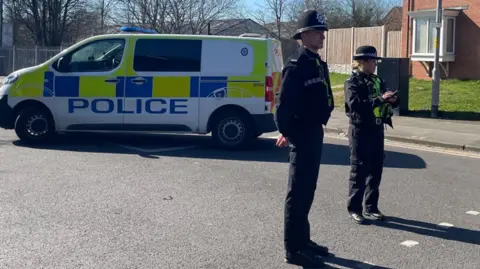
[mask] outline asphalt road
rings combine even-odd
[[[283,263],[283,204],[287,181],[287,150],[275,148],[273,139],[260,139],[251,151],[231,152],[210,148],[210,137],[176,136],[124,136],[80,135],[60,138],[55,146],[33,148],[20,144],[13,132],[1,130],[0,135],[0,268],[103,268],[210,268],[296,268]],[[347,190],[348,160],[346,141],[327,137],[316,196],[310,217],[314,239],[321,244],[326,244],[336,256],[327,261],[332,268],[384,268],[421,269],[444,268],[478,269],[480,248],[480,163],[479,159],[389,146],[381,191],[381,210],[390,217],[388,222],[359,226],[349,221],[345,207]],[[439,223],[450,223],[453,227],[442,227]],[[165,150],[165,146],[178,148],[174,151]],[[403,245],[413,241],[413,245]]]

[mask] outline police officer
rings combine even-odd
[[[325,37],[324,32],[328,30],[323,16],[314,10],[306,10],[299,15],[298,22],[298,29],[292,39],[301,40],[302,45],[299,49],[285,64],[282,73],[283,79],[279,99],[279,103],[275,115],[276,122],[280,135],[276,144],[281,147],[290,144],[288,190],[285,201],[284,232],[284,241],[286,253],[285,261],[288,263],[319,268],[324,266],[321,256],[329,255],[328,248],[316,244],[310,238],[310,229],[308,217],[313,200],[318,178],[324,136],[323,125],[327,124],[334,106],[327,65],[319,56],[318,50],[322,48]]]
[[[392,108],[397,106],[396,92],[386,91],[386,86],[383,80],[375,74],[378,57],[376,48],[372,46],[362,46],[357,49],[353,59],[353,72],[350,78],[344,83],[345,101],[345,111],[349,119],[349,125],[348,134],[350,150],[350,159],[351,165],[349,183],[349,194],[347,208],[351,219],[360,224],[364,222],[364,217],[375,220],[383,220],[384,216],[378,208],[379,192],[379,187],[382,175],[384,155],[384,123],[392,127]],[[365,198],[365,211],[362,205]]]

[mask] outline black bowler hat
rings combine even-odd
[[[297,39],[296,40],[300,39],[300,37],[301,33],[312,30],[319,30],[328,31],[328,28],[326,24],[324,15],[323,15],[319,13],[315,10],[304,10],[299,16],[297,22],[297,29],[293,37],[293,39]]]
[[[375,47],[373,46],[361,46],[357,48],[354,57],[353,55],[353,60],[370,59],[380,59],[382,58],[377,55],[377,51]]]

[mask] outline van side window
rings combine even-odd
[[[134,61],[133,65],[134,71],[153,72],[200,72],[201,66],[201,62],[202,40],[174,39],[139,39],[136,43],[135,48]]]
[[[125,46],[125,39],[110,39],[108,40],[100,40],[89,43],[73,51],[59,59],[53,66],[58,72],[107,72],[116,69],[120,64],[122,60]]]

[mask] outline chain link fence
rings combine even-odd
[[[16,70],[37,65],[42,63],[46,61],[60,52],[65,48],[67,48],[63,46],[59,47],[41,47],[37,46],[29,47],[18,47],[15,46],[11,47],[0,47],[0,76],[6,76]]]

